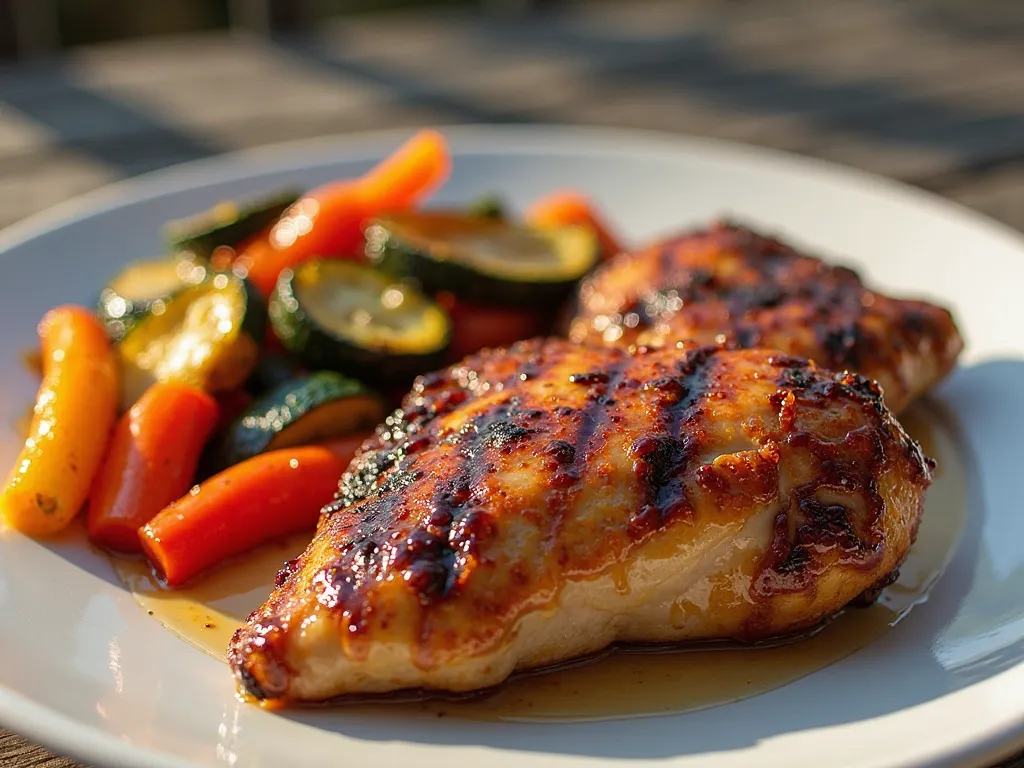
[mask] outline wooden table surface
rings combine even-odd
[[[1024,230],[1024,3],[989,0],[938,0],[900,4],[886,0],[846,1],[633,0],[616,3],[591,3],[511,21],[454,12],[361,17],[321,26],[314,35],[277,40],[216,34],[125,42],[77,50],[62,58],[0,67],[0,227],[113,180],[238,148],[381,127],[488,122],[560,122],[655,128],[761,144],[845,163],[924,187]],[[0,729],[0,767],[63,768],[76,765]],[[999,765],[1024,768],[1024,755]]]

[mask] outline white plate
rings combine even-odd
[[[456,201],[496,188],[520,205],[555,187],[575,186],[593,195],[627,236],[636,240],[730,213],[863,267],[872,282],[883,288],[936,297],[954,309],[969,345],[960,368],[933,397],[953,418],[969,467],[969,522],[955,557],[928,600],[876,643],[820,672],[761,696],[688,715],[585,724],[490,723],[328,712],[283,717],[238,702],[227,668],[177,639],[146,616],[118,583],[106,561],[77,549],[37,543],[7,531],[0,539],[0,722],[61,751],[101,765],[150,766],[464,765],[515,766],[619,765],[624,760],[712,768],[890,767],[977,764],[996,758],[1024,741],[1024,507],[1019,490],[1024,368],[1024,240],[1016,234],[946,202],[873,178],[794,157],[711,142],[618,131],[560,128],[482,127],[447,129],[455,153],[454,172],[440,199]],[[34,394],[34,381],[18,367],[18,352],[34,342],[34,324],[47,308],[62,302],[89,302],[109,274],[127,260],[158,254],[160,225],[223,198],[288,184],[310,185],[361,172],[405,137],[392,134],[350,138],[211,160],[129,181],[0,233],[3,275],[0,285],[0,466],[9,467],[18,447],[8,426]]]

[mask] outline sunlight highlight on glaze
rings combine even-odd
[[[837,662],[876,641],[915,606],[927,599],[928,592],[951,558],[966,520],[966,468],[951,434],[927,405],[918,404],[903,415],[902,423],[938,463],[919,534],[897,582],[886,589],[876,603],[866,608],[852,608],[807,638],[771,647],[744,648],[722,644],[663,652],[617,652],[599,660],[543,673],[517,677],[487,696],[461,702],[439,700],[410,703],[352,704],[345,708],[384,714],[395,707],[477,720],[570,722],[619,719],[688,712],[729,703],[776,689]],[[233,632],[270,591],[277,569],[304,549],[312,534],[303,534],[261,549],[241,560],[225,565],[191,588],[171,591],[162,587],[142,560],[116,560],[117,571],[142,607],[176,635],[221,661]]]

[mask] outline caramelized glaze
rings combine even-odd
[[[769,347],[810,358],[830,369],[855,371],[881,383],[889,407],[898,412],[949,372],[963,344],[949,311],[926,302],[896,299],[868,289],[854,270],[829,264],[778,240],[732,223],[721,223],[704,230],[682,233],[630,254],[622,254],[600,268],[579,287],[578,314],[571,322],[569,334],[574,341],[662,346],[681,339],[707,343],[727,343],[745,347]]]
[[[804,360],[768,351],[686,345],[656,350],[586,347],[548,338],[481,353],[452,368],[420,379],[408,398],[364,447],[342,479],[337,501],[326,508],[312,545],[284,572],[274,593],[234,637],[229,656],[242,686],[257,698],[299,702],[420,687],[457,692],[491,687],[510,674],[595,653],[612,643],[675,642],[708,639],[760,640],[811,628],[865,593],[873,596],[905,557],[917,525],[931,470],[925,457],[884,405],[878,387],[861,376],[828,372]],[[690,603],[678,622],[669,621],[676,600]]]
[[[778,646],[753,648],[699,645],[673,652],[652,653],[620,652],[580,666],[519,677],[485,696],[461,703],[437,701],[381,705],[355,705],[358,711],[393,716],[393,707],[475,719],[571,721],[620,718],[684,712],[723,704],[774,689],[821,669],[869,645],[923,600],[953,553],[963,527],[966,507],[966,472],[953,440],[927,406],[916,406],[906,413],[902,423],[937,465],[917,539],[894,584],[886,588],[873,606],[848,610],[809,637]],[[117,571],[143,608],[168,629],[211,656],[223,660],[233,632],[269,592],[280,564],[302,552],[310,537],[308,533],[265,548],[222,567],[188,589],[171,591],[162,587],[142,560],[114,560]],[[615,582],[626,589],[625,568]]]

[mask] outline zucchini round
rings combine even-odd
[[[204,469],[211,475],[263,452],[308,444],[373,428],[383,420],[385,413],[384,401],[375,393],[357,381],[332,371],[319,371],[308,375],[286,380],[258,399],[240,416],[229,425],[223,435],[211,445]]]
[[[130,328],[153,309],[155,304],[168,302],[179,292],[202,281],[206,275],[206,269],[187,259],[159,258],[131,263],[118,273],[101,292],[97,305],[97,313],[106,326],[110,335],[115,341],[121,339]]]
[[[245,240],[257,234],[277,220],[300,197],[299,193],[290,190],[242,203],[225,201],[195,215],[169,222],[165,228],[165,237],[172,252],[188,252],[201,259],[208,259],[218,247],[236,248]]]
[[[595,266],[599,257],[599,244],[593,232],[583,227],[540,228],[470,214],[432,211],[409,211],[378,217],[367,229],[367,256],[385,271],[418,280],[427,292],[446,290],[458,296],[480,303],[493,303],[508,306],[547,306],[568,296],[577,282]]]
[[[245,281],[232,274],[215,273],[199,284],[178,292],[169,302],[158,304],[128,332],[117,347],[123,371],[123,406],[127,409],[155,382],[177,382],[202,388],[213,393],[231,390],[239,387],[248,379],[255,367],[266,328],[266,309],[257,291]]]
[[[367,266],[344,260],[313,260],[282,272],[269,303],[270,321],[274,332],[284,347],[312,369],[326,369],[347,372],[373,384],[395,385],[442,364],[451,336],[451,319],[443,309],[413,286],[397,282],[384,273]]]

